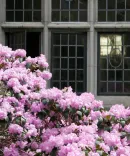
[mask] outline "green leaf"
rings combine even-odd
[[[37,113],[37,115],[42,121],[46,116],[47,114],[45,110],[40,111],[42,112]]]

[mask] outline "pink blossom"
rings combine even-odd
[[[23,132],[23,128],[20,126],[16,124],[10,124],[9,129],[9,133],[14,134],[21,134]]]

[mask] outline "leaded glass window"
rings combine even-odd
[[[98,0],[98,21],[106,21],[110,22],[115,21],[130,21],[130,0]]]
[[[52,55],[51,53],[52,59],[52,75],[53,73],[52,82],[52,86],[54,86],[62,89],[63,88],[68,86],[72,86],[73,90],[78,93],[80,93],[86,90],[86,71],[85,73],[86,67],[85,69],[86,61],[86,34],[82,33],[55,33],[53,34],[52,51]]]
[[[87,21],[87,0],[52,0],[52,21],[61,21],[65,22],[70,21],[76,22],[77,21]]]
[[[117,95],[130,94],[130,33],[123,33],[121,34],[100,34],[99,37],[100,42],[99,49],[99,54],[98,65],[99,69],[98,80],[98,93],[101,94],[106,95],[112,95],[116,94]]]
[[[37,22],[41,21],[41,0],[6,0],[6,21],[11,22],[33,22],[31,21]]]

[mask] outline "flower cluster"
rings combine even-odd
[[[71,87],[65,88],[62,90],[54,87],[49,89],[46,88],[46,81],[50,79],[52,75],[48,70],[49,66],[44,55],[34,58],[26,57],[26,51],[19,49],[14,51],[10,48],[0,45],[0,155],[8,156],[12,155],[13,156],[129,156],[130,154],[130,109],[118,104],[111,107],[109,111],[106,111],[103,106],[103,102],[95,100],[94,96],[90,93],[82,93],[80,96],[73,92]]]

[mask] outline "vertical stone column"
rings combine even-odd
[[[96,67],[97,65],[95,64],[96,60],[95,50],[95,46],[97,46],[97,44],[95,42],[95,36],[94,27],[95,17],[94,19],[95,15],[95,6],[94,4],[95,0],[88,0],[88,6],[89,4],[88,10],[89,16],[88,20],[90,24],[90,29],[88,33],[88,47],[89,45],[88,50],[88,65],[87,63],[88,69],[87,67],[88,71],[87,73],[88,75],[88,82],[87,80],[88,88],[88,92],[93,92],[91,93],[96,94],[96,89],[95,85],[96,87],[95,77],[97,76],[95,72]]]
[[[6,0],[0,0],[0,43],[4,45],[5,45],[5,35],[4,31],[1,26],[2,23],[5,22],[6,18],[5,15],[6,17]]]

